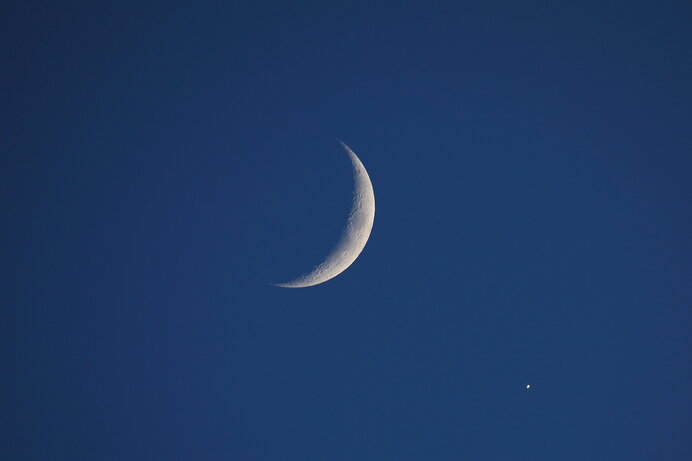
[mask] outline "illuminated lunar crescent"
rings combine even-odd
[[[345,144],[341,142],[352,163],[354,178],[354,185],[353,202],[348,221],[340,239],[334,248],[321,264],[315,267],[314,270],[289,282],[273,284],[280,287],[291,288],[300,288],[318,285],[335,277],[348,268],[357,258],[364,248],[370,236],[374,221],[375,209],[374,191],[367,171],[355,153]]]

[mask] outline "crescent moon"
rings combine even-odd
[[[344,143],[339,141],[349,156],[353,167],[354,182],[353,201],[348,220],[339,241],[322,263],[315,267],[312,271],[286,283],[276,283],[275,286],[287,288],[301,288],[321,284],[337,276],[349,267],[357,258],[364,248],[369,238],[374,223],[375,207],[374,191],[368,173],[360,160],[352,150]]]

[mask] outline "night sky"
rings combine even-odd
[[[0,460],[450,461],[455,460],[691,460],[692,451],[692,9],[688,2],[231,2],[7,2],[0,11]],[[299,290],[271,286],[310,271],[335,246],[349,213],[353,183],[351,165],[338,140],[353,148],[371,175],[377,205],[374,228],[365,250],[348,270],[325,284]]]

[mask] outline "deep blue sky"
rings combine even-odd
[[[0,120],[0,459],[9,460],[657,460],[692,460],[692,179],[692,9],[684,2],[450,2],[446,5],[387,3],[130,2],[21,2],[5,2],[0,10],[1,89]],[[360,258],[338,278],[317,287],[290,291],[268,285],[309,271],[335,244],[350,208],[351,168],[336,138],[350,145],[369,169],[378,207],[372,236]]]

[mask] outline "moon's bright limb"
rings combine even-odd
[[[335,277],[348,268],[360,254],[368,241],[374,223],[375,207],[374,191],[367,171],[355,153],[346,144],[340,142],[350,158],[353,166],[354,184],[353,203],[346,226],[339,241],[331,252],[322,263],[315,267],[312,271],[286,283],[278,283],[273,285],[288,288],[300,288],[312,286],[325,282]]]

